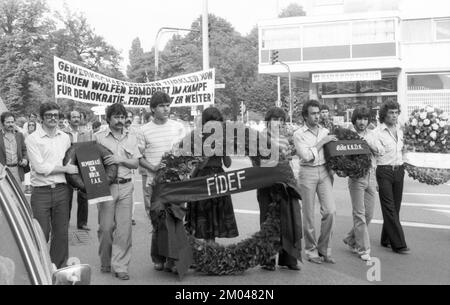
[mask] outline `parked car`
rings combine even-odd
[[[85,285],[90,283],[91,274],[91,270],[90,266],[81,264],[73,265],[57,270],[54,264],[51,263],[48,247],[42,230],[37,220],[33,218],[32,209],[19,185],[12,175],[9,169],[0,164],[0,280],[0,284],[29,285]]]

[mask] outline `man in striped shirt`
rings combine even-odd
[[[164,153],[170,151],[174,144],[178,143],[184,137],[185,133],[184,126],[180,123],[169,119],[171,99],[168,94],[161,92],[157,92],[151,97],[150,106],[154,119],[149,123],[143,126],[140,133],[139,146],[144,157],[140,161],[140,165],[147,170],[147,192],[151,198],[153,180],[157,171],[160,167],[161,160]],[[157,242],[158,231],[154,224],[153,228],[151,256],[156,270],[160,270],[164,269],[164,263],[166,263],[166,269],[173,270],[174,266],[173,261],[166,261],[166,258],[157,254]],[[149,206],[145,206],[146,210],[152,220],[156,215],[150,214],[150,206],[155,210],[151,201]]]

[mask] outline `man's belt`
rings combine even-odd
[[[401,165],[378,165],[379,168],[392,169],[390,170],[395,171],[403,168],[405,166]]]
[[[33,186],[33,188],[46,189],[46,188],[49,189],[55,189],[55,188],[60,186],[64,186],[67,184],[65,183],[58,183],[49,185],[41,186]]]
[[[112,183],[113,184],[123,184],[131,182],[133,180],[130,178],[126,179],[119,178],[115,179]]]
[[[17,167],[18,166],[17,162],[16,164],[8,164],[5,166],[10,167]]]

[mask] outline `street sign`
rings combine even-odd
[[[215,89],[224,89],[225,88],[225,84],[223,83],[219,83],[221,84],[215,84]]]

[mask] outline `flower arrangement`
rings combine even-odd
[[[361,154],[357,155],[336,156],[328,158],[327,163],[327,167],[335,172],[340,177],[360,178],[365,176],[370,169],[371,165],[371,156],[367,154]],[[338,140],[363,140],[356,132],[341,127],[337,127],[333,130]]]
[[[411,115],[405,127],[405,144],[408,151],[440,153],[446,153],[450,152],[449,130],[448,120],[449,118],[448,114],[439,109],[427,105],[426,107],[419,110],[414,110]]]
[[[448,125],[449,115],[440,109],[429,106],[413,111],[405,127],[405,147],[408,152],[407,157],[408,161],[405,163],[405,167],[410,177],[422,183],[433,185],[437,185],[442,184],[450,180],[450,168],[442,168],[443,164],[448,157],[444,155],[450,153],[450,126]],[[435,165],[430,167],[430,162],[426,162],[428,166],[420,166],[427,159],[431,159]],[[417,156],[423,153],[431,154],[417,159]]]

